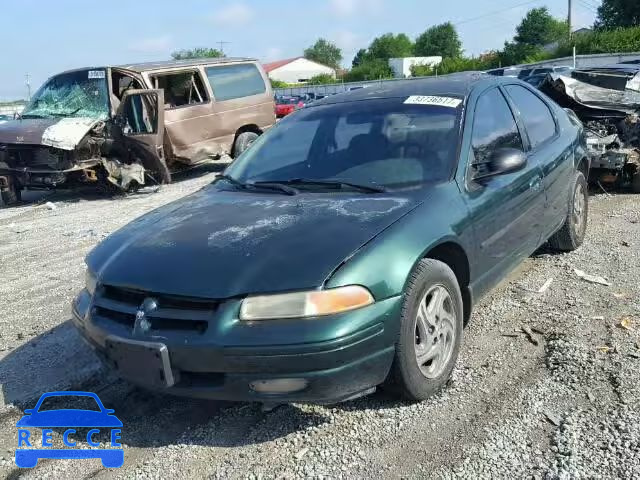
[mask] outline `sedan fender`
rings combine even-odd
[[[449,183],[432,187],[432,192],[422,204],[390,226],[364,246],[342,264],[326,282],[327,288],[353,284],[365,284],[374,286],[371,293],[377,301],[401,295],[404,290],[410,275],[417,263],[441,246],[450,245],[458,252],[462,252],[466,258],[473,244],[473,231],[469,228],[467,209],[460,196],[457,184]],[[468,277],[472,267],[466,262],[467,273],[461,277]],[[466,285],[461,285],[461,290],[465,290]]]

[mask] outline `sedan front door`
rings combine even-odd
[[[537,163],[528,161],[524,168],[514,172],[480,179],[489,172],[487,164],[495,153],[502,149],[516,149],[525,152],[521,130],[509,105],[499,88],[495,87],[482,93],[475,105],[473,112],[471,143],[465,177],[461,189],[468,208],[476,240],[476,254],[474,260],[475,279],[474,294],[479,295],[490,288],[523,259],[530,255],[539,246],[542,236],[542,220],[545,207],[545,196],[542,181],[542,171]]]

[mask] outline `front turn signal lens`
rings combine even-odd
[[[259,320],[293,318],[299,318],[330,315],[360,308],[375,303],[371,294],[365,287],[354,285],[332,289],[248,297],[243,300],[240,311],[240,320]]]

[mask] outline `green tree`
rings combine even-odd
[[[407,35],[402,33],[395,35],[391,33],[388,33],[374,39],[368,49],[368,56],[373,59],[380,59],[387,60],[390,58],[395,58],[412,56],[414,45]]]
[[[574,45],[579,54],[589,54],[619,52],[635,52],[640,51],[640,26],[636,27],[618,28],[610,30],[602,29],[598,29],[592,32],[575,35],[571,41],[567,40],[562,41],[559,46],[553,53],[553,57],[562,57],[571,55]]]
[[[304,57],[308,59],[336,69],[339,68],[342,57],[341,49],[331,42],[321,38],[316,41],[314,45],[304,50]]]
[[[373,59],[365,61],[361,64],[351,69],[344,77],[344,81],[347,82],[383,79],[393,77],[393,73],[388,64],[388,61],[384,59]]]
[[[328,74],[320,74],[315,76],[314,76],[308,80],[307,84],[310,85],[320,85],[331,84],[336,83],[336,80],[332,75]]]
[[[270,79],[270,81],[272,88],[284,88],[288,87],[288,86],[287,82],[275,79]]]
[[[504,49],[499,54],[500,61],[503,66],[515,65],[517,64],[524,63],[526,59],[540,54],[543,52],[542,47],[525,43],[511,42],[505,42]]]
[[[513,41],[518,44],[523,44],[541,47],[562,39],[568,36],[568,25],[566,21],[556,19],[551,15],[546,7],[542,7],[529,10],[524,18],[516,28],[517,33]]]
[[[367,60],[368,54],[366,49],[360,49],[356,54],[353,59],[352,62],[352,67],[356,67],[360,65],[366,60]]]
[[[598,10],[598,15],[595,26],[599,28],[605,28],[609,29],[619,27],[640,26],[640,1],[636,0],[603,0]]]
[[[454,26],[450,21],[442,24],[431,27],[417,37],[415,44],[414,52],[416,56],[441,56],[445,58],[459,58],[462,54],[462,43]]]
[[[199,58],[214,58],[225,57],[224,53],[214,48],[200,47],[190,49],[184,49],[176,51],[171,54],[172,58],[176,60]]]

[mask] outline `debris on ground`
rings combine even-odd
[[[614,351],[615,349],[612,347],[605,345],[597,348],[598,351],[602,353],[609,353]]]
[[[307,453],[309,450],[309,449],[305,447],[299,451],[294,455],[297,460],[301,460]]]
[[[575,274],[579,277],[586,281],[591,283],[598,284],[610,287],[611,283],[601,276],[597,276],[588,274],[583,271],[578,269],[574,269]]]
[[[49,210],[56,210],[58,207],[53,203],[49,201],[45,203],[45,207]]]
[[[543,413],[546,418],[549,422],[555,426],[560,426],[561,422],[561,419],[556,415],[547,410],[546,409]]]
[[[533,344],[537,346],[539,345],[539,341],[534,334],[530,327],[529,327],[525,325],[521,327],[521,331],[526,335],[529,341]]]
[[[551,277],[542,285],[538,291],[539,294],[541,294],[547,291],[548,287],[549,288],[553,281],[553,277]]]
[[[626,317],[622,318],[618,325],[619,327],[628,331],[629,331],[633,330],[631,317]]]

